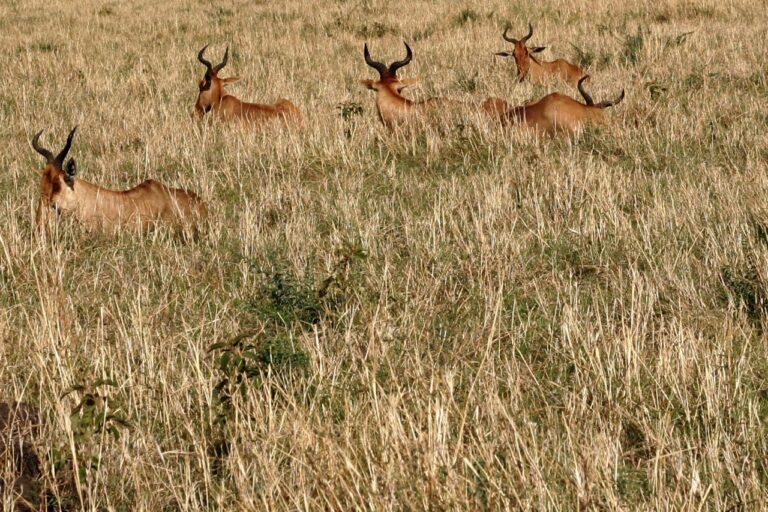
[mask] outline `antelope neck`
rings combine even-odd
[[[386,84],[377,90],[377,96],[376,101],[379,108],[387,108],[407,106],[412,104],[413,102],[404,97],[397,92],[392,84]]]

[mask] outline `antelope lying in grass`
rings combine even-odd
[[[507,36],[507,28],[502,37],[515,45],[513,52],[499,52],[495,54],[504,57],[514,57],[517,68],[519,81],[523,81],[529,75],[533,81],[543,82],[554,77],[558,77],[573,86],[585,74],[583,69],[562,59],[558,59],[550,62],[537,60],[532,54],[538,53],[546,49],[546,47],[528,47],[526,43],[533,33],[532,26],[529,22],[529,33],[519,40]]]
[[[372,90],[376,91],[376,104],[379,116],[384,125],[391,128],[403,122],[417,114],[427,111],[437,112],[440,108],[456,106],[458,102],[442,98],[431,98],[420,101],[409,100],[400,94],[403,89],[418,82],[415,78],[403,79],[398,79],[397,70],[410,63],[414,53],[406,42],[406,59],[394,62],[388,66],[383,63],[372,60],[366,43],[364,47],[364,53],[365,63],[379,72],[379,80],[362,80],[361,84]]]
[[[41,196],[38,206],[36,223],[39,231],[43,226],[44,216],[52,211],[58,214],[73,214],[81,223],[115,233],[122,226],[142,228],[156,222],[168,224],[189,233],[207,214],[206,205],[193,193],[185,190],[170,188],[154,180],[148,180],[133,188],[125,191],[113,191],[77,178],[75,160],[71,158],[65,163],[77,126],[69,134],[64,148],[54,157],[50,151],[39,145],[42,130],[33,137],[31,142],[34,149],[46,159],[46,166],[38,172],[41,176],[40,192]]]
[[[607,120],[603,109],[619,104],[624,98],[624,89],[615,100],[595,103],[583,87],[583,82],[587,80],[589,76],[584,76],[578,82],[578,89],[586,102],[583,104],[567,96],[557,93],[550,94],[537,101],[524,106],[510,107],[506,101],[496,98],[489,99],[482,105],[488,114],[505,122],[523,125],[550,134],[554,134],[559,132],[572,133],[578,131],[586,124],[604,124]]]
[[[225,52],[222,62],[214,66],[203,56],[208,44],[198,52],[198,60],[207,68],[203,79],[199,85],[199,94],[195,106],[196,115],[201,118],[207,113],[211,111],[218,117],[228,120],[233,119],[239,119],[254,123],[262,123],[266,121],[278,119],[287,122],[302,123],[302,116],[300,111],[291,101],[284,99],[280,99],[273,105],[249,103],[243,102],[233,96],[226,93],[223,85],[239,81],[240,77],[219,78],[218,73],[227,64],[228,56],[228,46]]]

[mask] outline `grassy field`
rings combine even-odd
[[[50,478],[78,481],[50,501],[88,510],[755,510],[768,504],[768,75],[768,13],[759,1],[564,2],[340,1],[125,2],[84,0],[0,3],[0,335],[0,401],[22,400],[39,406],[46,421],[39,444]],[[468,109],[465,121],[391,134],[377,120],[373,94],[358,83],[376,74],[362,59],[364,41],[378,60],[401,59],[407,40],[416,55],[400,75],[421,77],[422,85],[404,93],[413,98],[441,95],[476,103],[494,95],[518,105],[555,90],[577,96],[566,84],[517,84],[512,63],[492,54],[511,47],[500,38],[506,25],[520,38],[531,20],[546,59],[562,57],[588,66],[595,100],[612,98],[625,87],[627,99],[608,113],[614,125],[571,139],[538,138],[494,125]],[[56,153],[73,125],[80,127],[72,149],[81,178],[112,188],[125,189],[150,177],[199,192],[212,213],[201,239],[187,244],[166,229],[109,237],[64,219],[44,241],[33,230],[42,158],[29,147],[31,135],[44,128],[43,143]],[[190,117],[204,70],[195,53],[208,42],[211,61],[230,46],[230,62],[221,75],[244,77],[228,90],[245,101],[291,100],[306,112],[306,129],[294,131],[195,122]],[[0,508],[10,510],[13,499],[7,487]]]

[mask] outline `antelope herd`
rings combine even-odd
[[[207,216],[207,206],[194,192],[171,187],[150,179],[128,190],[111,190],[77,178],[75,159],[66,161],[77,127],[69,133],[63,149],[56,156],[40,145],[41,130],[31,139],[32,147],[47,160],[45,167],[41,170],[40,197],[37,208],[36,225],[41,232],[50,217],[69,213],[85,225],[113,233],[123,227],[144,228],[159,223],[174,227],[186,233],[194,233]],[[529,128],[548,135],[577,132],[588,124],[601,124],[607,122],[604,109],[622,102],[624,91],[614,100],[595,103],[583,87],[588,78],[583,69],[562,59],[549,62],[539,60],[532,55],[542,52],[546,47],[528,47],[527,43],[534,33],[530,23],[528,33],[520,39],[509,38],[507,28],[501,37],[515,46],[512,52],[497,52],[499,56],[514,57],[519,81],[529,78],[543,84],[554,79],[576,86],[585,102],[581,103],[568,96],[555,92],[522,106],[513,106],[501,98],[489,98],[480,105],[480,111],[503,125],[513,125]],[[228,63],[229,47],[225,51],[222,61],[215,66],[204,57],[208,44],[197,53],[197,60],[206,67],[194,108],[195,117],[204,118],[208,113],[223,121],[239,120],[250,126],[260,126],[276,121],[285,125],[303,125],[302,112],[288,99],[280,99],[274,104],[247,103],[225,92],[224,85],[238,81],[239,77],[219,78],[219,73]],[[361,80],[364,86],[376,92],[376,105],[380,120],[385,127],[393,129],[427,113],[443,113],[465,104],[454,100],[437,98],[414,101],[403,96],[401,91],[417,82],[414,78],[398,79],[397,72],[412,61],[413,51],[407,43],[405,58],[387,65],[372,59],[366,42],[363,51],[365,63],[378,72],[378,80]]]

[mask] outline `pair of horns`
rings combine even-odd
[[[227,64],[228,58],[228,47],[227,45],[223,59],[219,65],[213,66],[210,61],[206,60],[203,56],[206,49],[207,49],[208,45],[206,45],[198,52],[198,59],[202,64],[206,66],[207,70],[207,75],[211,75],[219,71]]]
[[[504,32],[503,37],[506,41],[516,44],[519,42],[526,43],[533,34],[533,30],[532,25],[529,21],[529,30],[528,34],[523,37],[522,39],[518,40],[507,36],[507,32],[509,29],[509,27],[506,28]]]
[[[410,62],[413,56],[413,52],[407,43],[404,43],[407,53],[405,59],[393,62],[388,68],[384,63],[374,61],[371,57],[366,43],[364,47],[364,57],[367,64],[379,72],[380,78],[391,77],[395,78],[397,70]]]
[[[616,99],[612,101],[608,100],[595,104],[592,98],[586,91],[583,86],[583,82],[585,82],[589,77],[589,75],[584,75],[578,82],[578,89],[584,99],[587,106],[594,106],[600,108],[606,108],[619,104],[624,98],[626,92],[622,89],[620,95]]]
[[[40,154],[45,157],[48,164],[53,164],[57,169],[61,169],[64,161],[71,147],[74,135],[77,129],[76,125],[68,135],[66,143],[64,147],[59,154],[54,157],[52,153],[48,150],[39,145],[39,139],[44,130],[39,131],[33,138],[31,142],[34,149]]]

